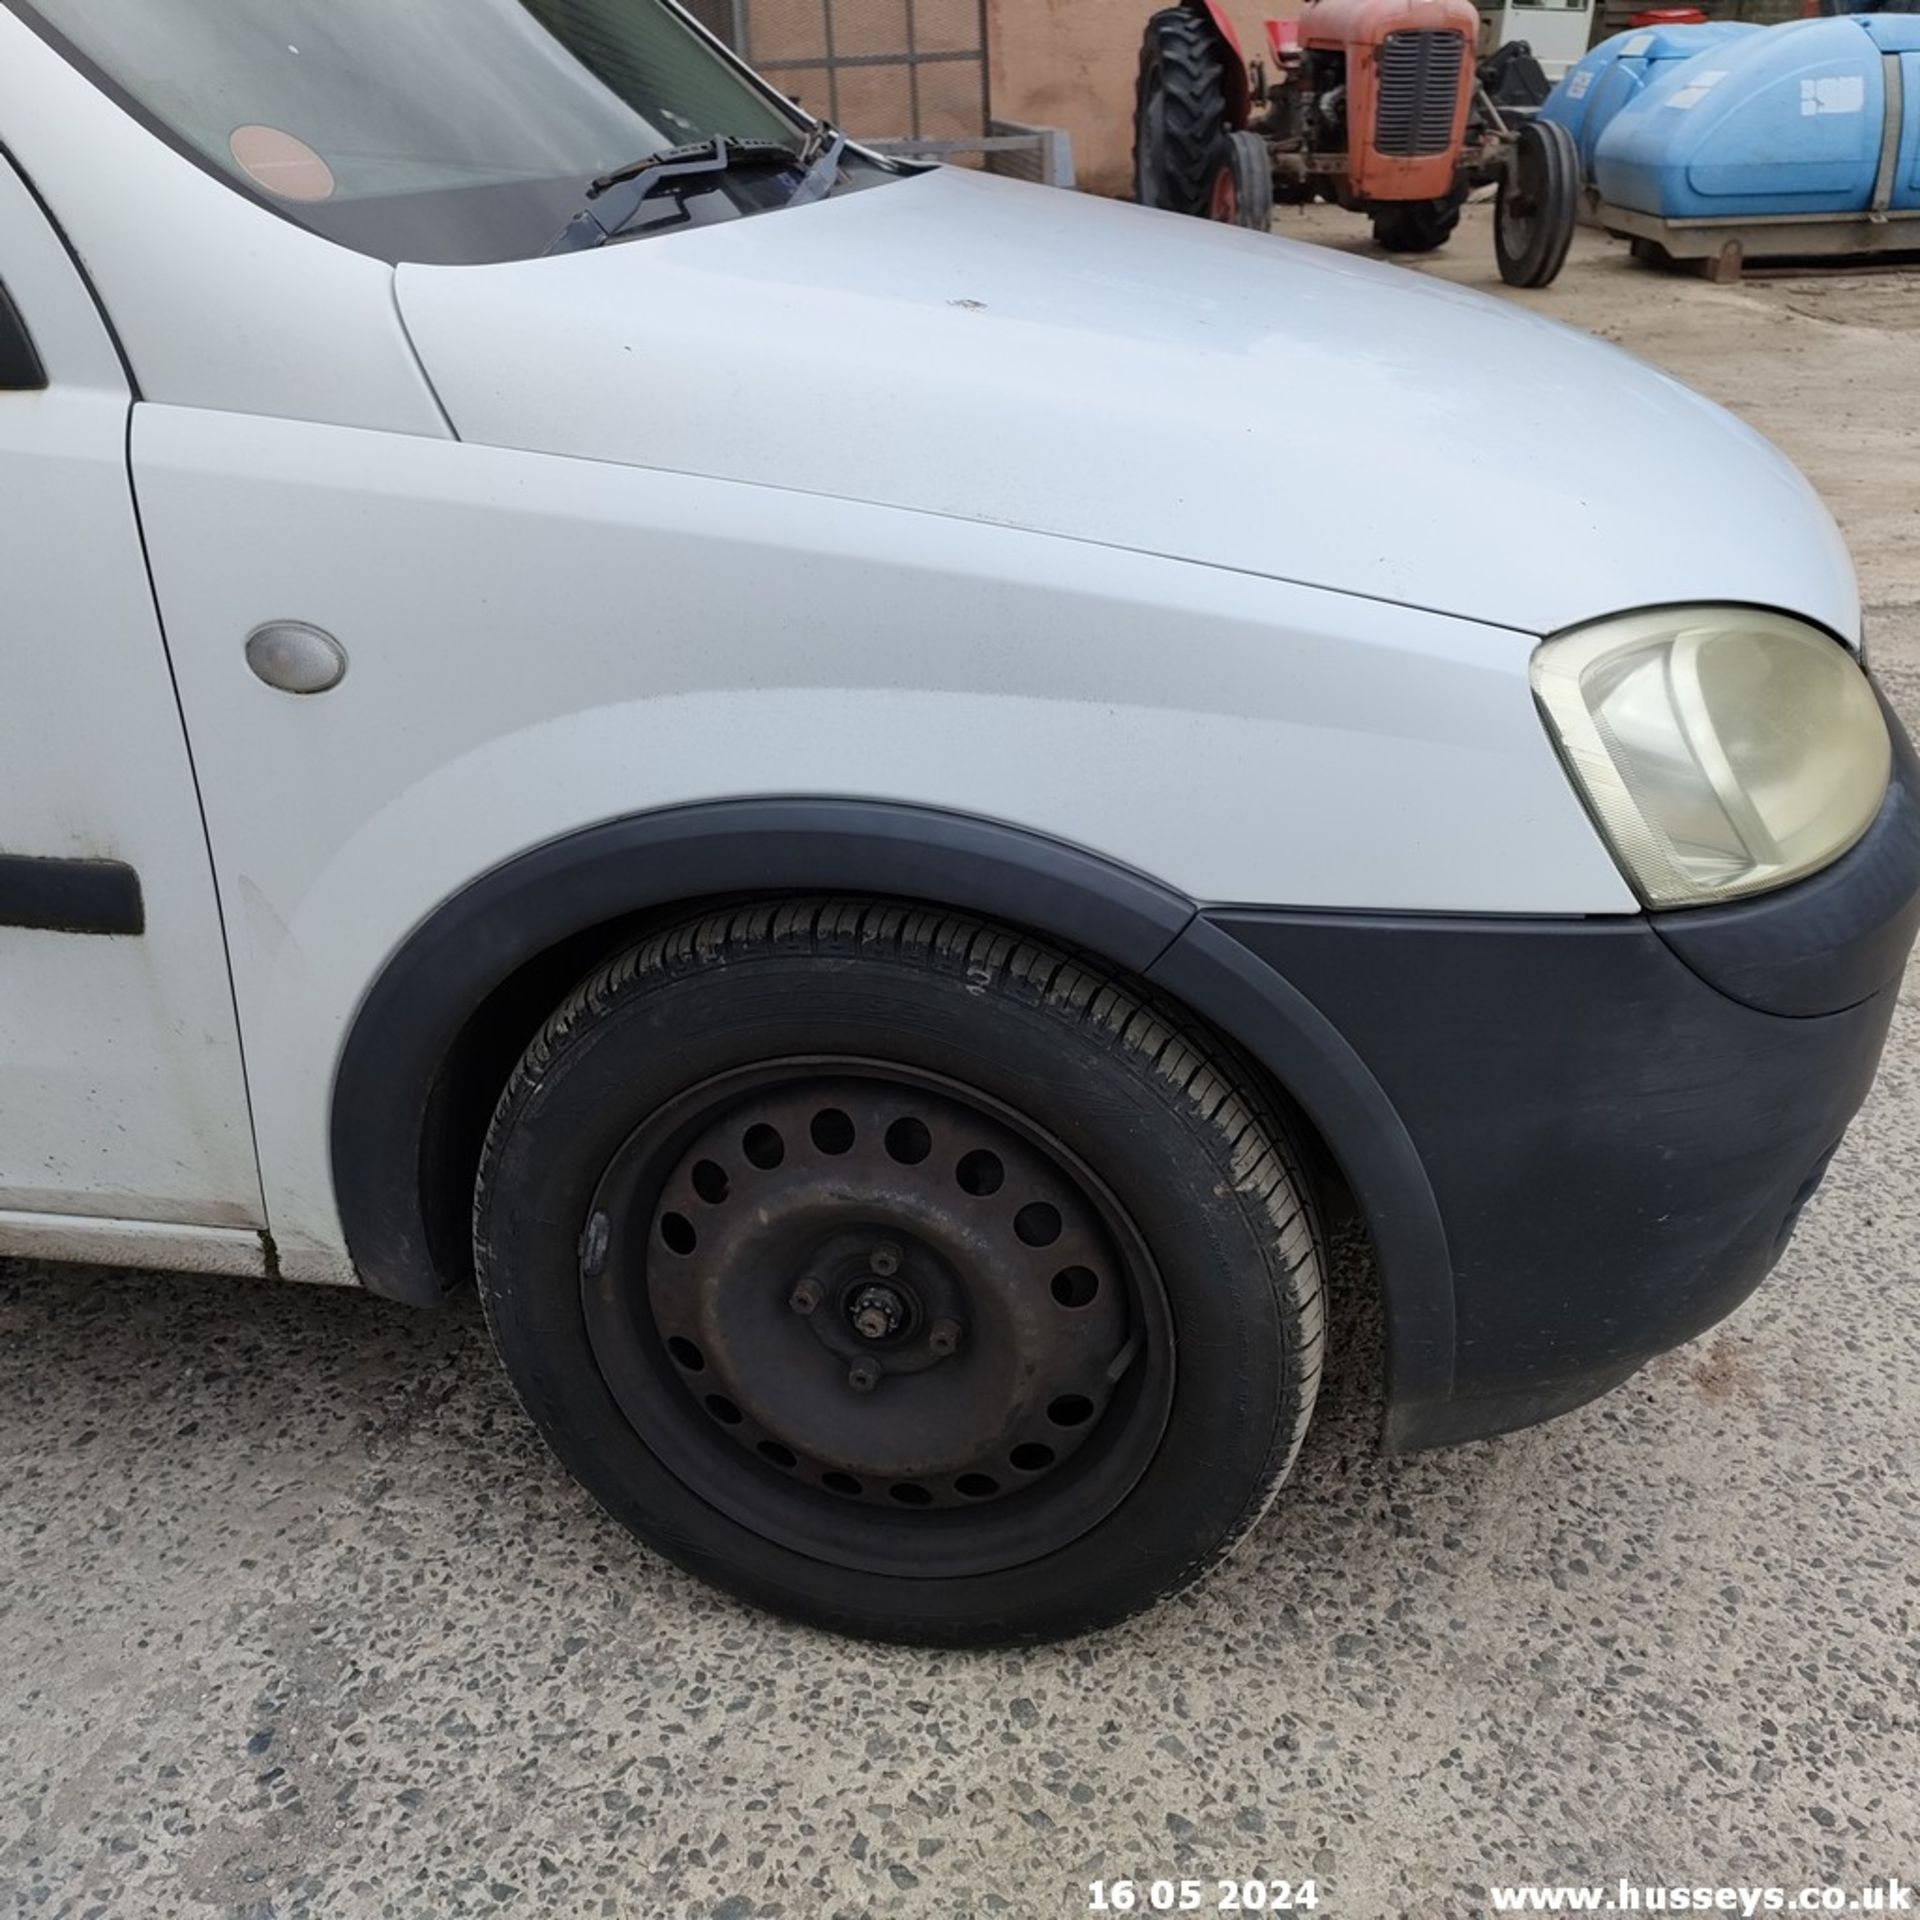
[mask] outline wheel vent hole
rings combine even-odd
[[[926,1487],[916,1483],[897,1483],[890,1488],[890,1496],[896,1503],[911,1507],[926,1507],[932,1504],[933,1496]]]
[[[1015,1447],[1009,1457],[1013,1468],[1024,1473],[1037,1473],[1052,1465],[1056,1457],[1054,1450],[1043,1443],[1031,1442]]]
[[[716,1161],[700,1160],[691,1169],[691,1183],[698,1197],[708,1205],[718,1206],[727,1200],[730,1190],[730,1181],[725,1171]]]
[[[893,1122],[885,1134],[885,1146],[890,1157],[898,1163],[911,1166],[924,1162],[932,1152],[932,1137],[927,1127],[918,1118],[906,1117]]]
[[[1051,1285],[1052,1294],[1057,1303],[1066,1308],[1081,1309],[1091,1305],[1098,1293],[1100,1284],[1097,1275],[1085,1267],[1073,1266],[1062,1270],[1054,1276]]]
[[[1075,1428],[1083,1425],[1092,1417],[1095,1410],[1092,1401],[1084,1396],[1075,1394],[1061,1396],[1053,1400],[1048,1407],[1048,1418],[1053,1424],[1065,1428]]]
[[[671,1356],[680,1367],[690,1372],[704,1371],[705,1365],[704,1355],[695,1343],[683,1337],[676,1336],[669,1339],[667,1343]]]
[[[990,1476],[977,1473],[971,1473],[958,1477],[954,1483],[956,1490],[968,1499],[987,1499],[999,1493],[999,1483]]]
[[[1045,1202],[1034,1202],[1024,1207],[1015,1215],[1014,1228],[1017,1237],[1028,1247],[1041,1248],[1053,1244],[1062,1233],[1062,1219],[1057,1209]]]
[[[710,1414],[724,1425],[732,1426],[740,1424],[743,1417],[739,1408],[730,1400],[720,1394],[713,1394],[706,1397],[705,1404]]]
[[[691,1222],[683,1215],[671,1212],[664,1215],[660,1222],[660,1234],[663,1242],[671,1252],[682,1256],[691,1255],[697,1244],[697,1234]]]
[[[797,1463],[796,1455],[784,1445],[772,1440],[764,1440],[758,1443],[757,1450],[760,1455],[774,1465],[783,1469],[792,1469]]]
[[[824,1473],[821,1477],[821,1485],[833,1493],[847,1497],[859,1497],[863,1491],[862,1483],[853,1476],[837,1470]]]
[[[747,1129],[742,1139],[742,1152],[752,1166],[763,1171],[769,1171],[781,1166],[785,1156],[785,1146],[781,1134],[770,1125],[757,1124]]]
[[[956,1169],[956,1178],[963,1191],[972,1196],[983,1197],[997,1193],[1004,1181],[1004,1167],[998,1156],[986,1150],[975,1150],[962,1157]]]
[[[811,1123],[810,1134],[815,1147],[824,1154],[835,1156],[848,1152],[854,1144],[855,1132],[853,1120],[841,1110],[829,1108],[816,1113]]]

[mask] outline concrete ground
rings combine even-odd
[[[1599,1404],[1542,1430],[1439,1457],[1374,1458],[1365,1358],[1334,1378],[1294,1487],[1225,1575],[1129,1628],[1060,1649],[959,1657],[849,1645],[748,1613],[632,1545],[548,1461],[498,1375],[470,1305],[434,1319],[348,1294],[18,1266],[0,1279],[0,1912],[55,1916],[651,1916],[1078,1915],[1095,1877],[1209,1876],[1308,1877],[1338,1920],[1480,1914],[1488,1885],[1525,1880],[1807,1884],[1920,1878],[1920,1020],[1908,997],[1880,1085],[1778,1275],[1734,1320]],[[1802,462],[1844,520],[1863,569],[1881,672],[1912,723],[1920,723],[1920,284],[1906,275],[1770,280],[1727,290],[1629,268],[1621,251],[1588,242],[1558,287],[1528,302],[1623,341],[1746,414]],[[1493,285],[1490,242],[1479,211],[1436,270]],[[1354,224],[1323,214],[1299,225],[1350,243]],[[1686,476],[1650,464],[1685,513]]]

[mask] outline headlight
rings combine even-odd
[[[1683,607],[1607,620],[1547,641],[1533,655],[1532,686],[1572,777],[1624,870],[1648,905],[1670,907],[1722,901],[1778,887],[1829,864],[1861,837],[1881,806],[1890,777],[1892,743],[1864,669],[1828,635],[1784,616],[1732,607]]]

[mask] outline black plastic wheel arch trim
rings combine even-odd
[[[1023,829],[937,810],[854,800],[773,799],[694,805],[606,823],[529,851],[475,881],[432,913],[390,960],[365,997],[342,1052],[332,1097],[331,1148],[335,1193],[353,1264],[371,1291],[420,1306],[436,1306],[459,1277],[437,1267],[422,1199],[427,1117],[443,1064],[471,1013],[526,961],[593,926],[701,900],[839,891],[894,897],[1005,921],[1146,978],[1211,1022],[1274,1075],[1324,1136],[1372,1231],[1388,1301],[1390,1392],[1444,1400],[1451,1380],[1453,1306],[1447,1248],[1434,1199],[1408,1135],[1370,1072],[1324,1017],[1238,943],[1199,918],[1193,901],[1121,865]]]
[[[1010,921],[1143,974],[1195,916],[1193,903],[1122,866],[1020,829],[932,809],[847,800],[767,799],[722,802],[663,810],[604,823],[532,849],[475,880],[431,913],[391,958],[364,998],[342,1052],[331,1099],[331,1151],[336,1197],[354,1266],[370,1290],[413,1304],[437,1305],[455,1277],[438,1272],[422,1206],[421,1169],[428,1113],[440,1072],[467,1020],[491,993],[530,960],[588,929],[686,903],[818,891],[854,891],[914,900]]]
[[[144,901],[138,872],[124,862],[0,854],[0,926],[75,935],[108,936],[140,936],[146,928]]]
[[[1147,973],[1150,982],[1201,1013],[1256,1059],[1309,1116],[1326,1141],[1353,1195],[1371,1241],[1384,1295],[1387,1345],[1388,1448],[1397,1451],[1411,1442],[1396,1429],[1396,1405],[1445,1403],[1454,1389],[1455,1307],[1451,1253],[1439,1206],[1413,1138],[1367,1063],[1312,1001],[1211,915],[1196,920]]]

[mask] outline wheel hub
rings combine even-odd
[[[871,1391],[882,1376],[918,1373],[955,1356],[964,1335],[964,1286],[935,1248],[895,1229],[855,1229],[832,1234],[813,1248],[788,1299],[789,1311],[807,1322],[812,1337],[846,1367],[856,1391]]]

